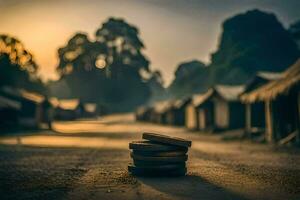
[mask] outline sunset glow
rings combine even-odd
[[[108,1],[83,1],[79,0],[73,1],[37,1],[33,0],[23,1],[16,0],[10,1],[0,0],[0,15],[2,19],[0,22],[0,32],[9,34],[20,39],[33,54],[37,61],[40,67],[40,74],[45,79],[54,79],[58,77],[54,71],[58,63],[57,54],[57,49],[65,44],[68,39],[77,31],[81,31],[89,33],[92,38],[97,27],[110,16],[123,17],[130,22],[135,24],[140,28],[141,36],[145,42],[146,48],[145,55],[151,59],[151,68],[161,70],[166,80],[166,84],[169,84],[173,77],[173,73],[176,66],[179,62],[196,58],[209,63],[210,55],[217,47],[218,37],[220,30],[220,23],[224,18],[233,14],[239,11],[256,7],[274,11],[279,15],[283,22],[287,24],[295,20],[297,16],[297,1],[293,1],[286,6],[282,0],[275,3],[272,1],[249,1],[249,3],[232,1],[225,4],[220,2],[218,6],[212,7],[204,1],[191,2],[191,4],[181,1],[164,2],[153,0],[140,1],[134,0],[122,1],[118,0]]]

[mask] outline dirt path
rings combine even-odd
[[[55,124],[56,133],[44,131],[37,133],[0,137],[0,199],[156,199],[265,199],[300,199],[300,155],[299,150],[289,149],[275,149],[270,146],[237,141],[222,141],[221,136],[189,132],[182,128],[178,128],[133,122],[132,115],[116,115],[97,120],[89,121],[63,122]],[[189,154],[188,169],[188,176],[175,178],[136,178],[129,175],[126,169],[130,161],[128,146],[129,141],[140,139],[142,131],[160,132],[190,139],[194,142]]]

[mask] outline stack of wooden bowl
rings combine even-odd
[[[145,140],[139,141],[134,141],[129,144],[129,149],[131,149],[131,153],[130,155],[133,161],[128,167],[129,172],[133,175],[140,176],[182,176],[186,174],[187,170],[186,166],[186,162],[188,158],[187,152],[189,147],[191,147],[191,141],[190,141],[175,137],[152,133],[143,133],[142,138]]]

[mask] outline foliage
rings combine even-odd
[[[210,84],[210,75],[209,68],[207,68],[205,64],[197,60],[191,60],[193,61],[184,62],[180,64],[175,72],[175,76],[174,80],[169,87],[168,90],[171,95],[176,98],[186,97],[192,95],[192,94],[205,91],[206,87]]]
[[[264,12],[257,10],[252,10],[245,13],[237,15],[227,20],[223,23],[223,32],[220,41],[218,50],[211,57],[211,67],[215,76],[214,81],[216,83],[224,83],[237,84],[244,83],[258,71],[282,71],[292,64],[300,55],[296,45],[288,31],[283,27],[274,14]]]
[[[96,102],[107,107],[111,112],[127,111],[131,110],[135,107],[147,101],[150,95],[150,91],[145,79],[141,75],[142,70],[149,73],[149,62],[145,57],[142,52],[144,45],[139,37],[139,32],[137,28],[129,24],[122,19],[110,18],[96,31],[95,37],[95,41],[90,40],[86,34],[82,33],[75,34],[68,42],[66,46],[58,49],[59,59],[59,63],[57,70],[61,77],[61,82],[66,82],[70,89],[72,97],[79,97],[83,100]]]
[[[22,42],[15,38],[7,35],[2,34],[0,37],[0,86],[6,85],[10,86],[23,88],[31,90],[35,90],[41,92],[44,90],[43,85],[37,74],[38,70],[38,67],[31,53],[27,50],[25,48]]]

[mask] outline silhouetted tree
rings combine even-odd
[[[61,77],[61,81],[67,83],[71,91],[72,97],[80,97],[84,100],[95,101],[102,105],[106,105],[111,111],[128,111],[145,102],[149,97],[150,93],[149,88],[145,81],[141,75],[142,70],[149,72],[149,62],[142,53],[144,46],[139,37],[139,32],[137,28],[127,23],[123,19],[109,18],[96,32],[96,40],[92,41],[83,33],[77,33],[69,40],[66,46],[58,50],[59,58],[59,63],[57,70]]]
[[[263,12],[259,10],[251,10],[228,19],[223,24],[223,31],[220,40],[218,50],[212,54],[211,63],[210,67],[214,74],[216,83],[230,83],[235,84],[244,83],[258,71],[282,71],[292,64],[300,55],[296,45],[290,34],[277,19],[275,14]]]
[[[151,71],[149,79],[147,80],[147,84],[149,87],[150,88],[151,96],[148,102],[148,104],[151,104],[157,101],[159,101],[167,99],[169,97],[166,90],[163,85],[164,85],[164,83],[162,75],[160,71],[156,70],[152,72]]]
[[[169,87],[168,90],[171,96],[178,98],[185,97],[187,97],[195,93],[204,92],[210,82],[210,75],[208,67],[206,67],[206,65],[200,61],[196,60],[180,63],[175,72],[175,77],[173,81]]]
[[[29,51],[25,49],[24,45],[18,40],[15,38],[2,34],[0,37],[0,86],[6,85],[28,89],[43,92],[44,88],[42,83],[37,74],[38,70],[38,67],[32,55]]]
[[[108,74],[118,75],[114,74],[114,70],[117,74],[119,69],[123,65],[127,65],[133,68],[135,71],[144,70],[149,71],[149,62],[142,53],[141,51],[144,47],[144,45],[138,36],[139,32],[137,28],[125,22],[123,19],[109,18],[108,21],[103,24],[101,28],[96,31],[96,40],[100,42],[104,42],[108,48],[108,52],[105,58],[107,65]]]

